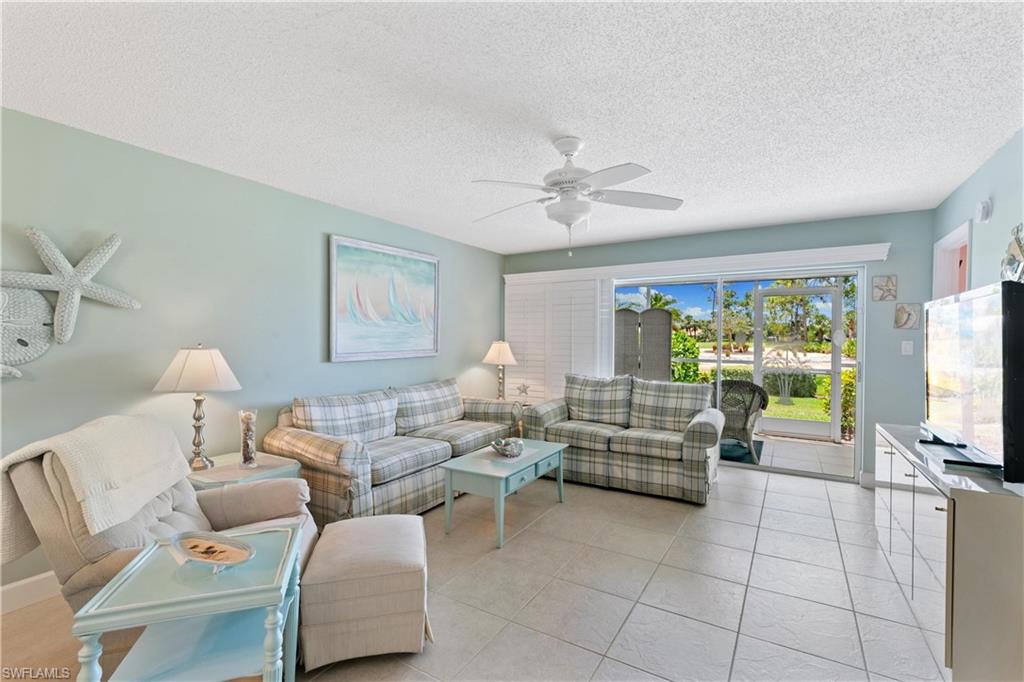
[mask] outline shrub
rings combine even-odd
[[[806,353],[830,353],[832,349],[830,342],[824,341],[808,341],[803,344],[802,351]]]
[[[843,438],[848,439],[854,437],[855,425],[856,385],[856,375],[854,369],[848,369],[841,372],[841,430]],[[823,383],[824,399],[823,408],[826,414],[831,414],[831,376],[826,376]]]
[[[790,390],[790,397],[814,397],[817,392],[817,383],[814,375],[806,372],[791,373]],[[766,391],[771,395],[777,396],[780,395],[779,378],[777,372],[765,372],[763,385]]]
[[[818,393],[818,381],[813,374],[801,372],[793,375],[791,383],[790,397],[815,397]],[[745,367],[722,366],[722,380],[737,380],[753,382],[753,370]],[[769,395],[778,396],[779,392],[777,372],[765,372],[763,386]],[[717,371],[713,369],[699,372],[696,381],[700,383],[714,383],[717,379]]]
[[[842,348],[842,356],[849,358],[856,358],[857,351],[855,338],[849,338],[844,341]]]
[[[672,357],[698,358],[700,353],[699,345],[693,338],[680,331],[673,331],[672,336],[671,347]],[[698,364],[694,362],[672,362],[672,380],[677,382],[696,383],[700,380],[700,372]]]

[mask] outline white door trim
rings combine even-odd
[[[933,281],[932,298],[943,298],[958,292],[956,264],[961,246],[967,245],[968,255],[966,263],[967,286],[970,287],[970,257],[972,229],[972,220],[967,220],[942,238],[935,242],[933,249]]]

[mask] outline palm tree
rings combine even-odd
[[[676,306],[678,301],[673,297],[657,290],[651,289],[649,297],[649,307],[653,309],[668,309],[671,315],[672,325],[674,329],[678,330],[683,328],[683,321],[682,314]]]

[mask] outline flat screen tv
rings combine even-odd
[[[1024,482],[1024,283],[1002,282],[927,303],[924,307],[926,373],[926,416],[924,427],[938,441],[961,447],[949,460],[1001,470],[1005,481]]]

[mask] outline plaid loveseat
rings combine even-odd
[[[724,414],[711,406],[711,385],[648,381],[629,376],[598,378],[568,374],[566,378],[565,397],[547,401],[527,408],[524,417],[524,437],[569,444],[563,455],[563,476],[567,480],[686,500],[705,504],[716,476]]]
[[[308,506],[318,525],[349,517],[389,514],[417,514],[444,502],[444,475],[438,464],[482,447],[494,439],[510,435],[515,420],[514,403],[476,398],[462,398],[454,379],[358,394],[294,399],[291,407],[280,410],[278,424],[263,440],[263,450],[300,461],[302,476],[309,484],[311,498]]]

